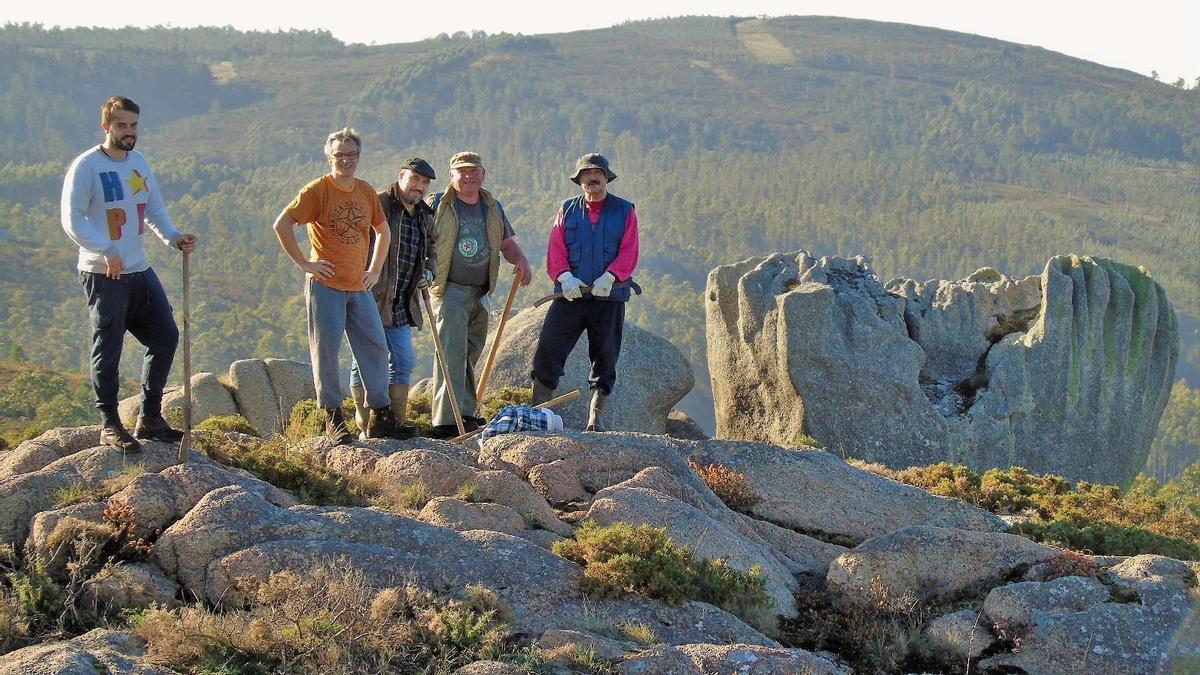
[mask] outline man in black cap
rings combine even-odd
[[[419,305],[419,289],[429,286],[433,281],[436,268],[436,234],[432,226],[433,211],[423,200],[436,173],[426,160],[414,157],[406,161],[398,171],[398,179],[378,196],[391,233],[388,255],[379,282],[371,289],[380,313],[389,352],[389,387],[390,405],[402,438],[415,436],[415,428],[406,424],[408,395],[416,359],[411,333],[411,327],[422,328],[422,316]],[[356,411],[356,421],[361,429],[366,429],[369,410],[358,364],[354,362],[351,369],[350,388]]]
[[[582,194],[564,201],[551,231],[547,254],[547,271],[561,297],[552,302],[544,321],[533,361],[533,401],[535,405],[553,398],[567,359],[582,332],[588,331],[590,368],[589,386],[593,391],[587,427],[588,431],[602,431],[602,417],[614,384],[623,331],[625,302],[631,297],[629,287],[613,288],[614,283],[628,281],[632,276],[638,259],[638,235],[636,214],[632,203],[608,193],[607,185],[617,178],[605,157],[597,153],[588,153],[578,159],[571,180],[582,188]]]

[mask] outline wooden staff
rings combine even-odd
[[[458,432],[461,436],[465,434],[465,430],[448,367],[443,354],[439,336],[436,325],[436,318],[433,312],[428,288],[421,288],[421,294],[423,303],[435,343],[435,354],[447,389]]]
[[[514,278],[495,333],[476,393],[477,399],[476,415],[481,408],[485,387],[490,375],[503,332],[521,280],[520,269],[514,267]]]
[[[545,407],[550,407],[557,404],[569,401],[575,398],[580,394],[580,390],[577,389],[540,404],[533,406],[533,408],[538,409]],[[450,440],[451,442],[460,443],[482,432],[485,425]]]
[[[187,463],[192,443],[192,419],[193,409],[191,395],[190,320],[190,254],[185,251],[183,257],[183,349],[184,353],[183,414],[184,429],[177,456],[177,463]]]

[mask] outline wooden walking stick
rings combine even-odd
[[[190,254],[185,251],[183,257],[183,346],[184,355],[183,412],[184,429],[177,456],[177,463],[187,463],[192,443],[192,417],[193,411],[190,382],[191,377],[190,338]]]
[[[485,386],[489,378],[493,365],[494,359],[499,347],[501,337],[517,292],[521,279],[519,268],[514,268],[514,278],[495,333],[476,393],[477,401],[477,407],[476,414],[481,409]]]
[[[579,396],[580,390],[576,389],[532,407],[538,409],[555,405],[569,401]],[[485,427],[482,426],[474,430],[461,435],[450,440],[451,442],[460,443],[482,432]]]
[[[436,318],[433,312],[428,288],[420,289],[425,312],[434,338],[436,359],[438,363],[446,386],[459,435],[466,434],[452,382],[450,378],[449,369],[444,357],[436,324]]]

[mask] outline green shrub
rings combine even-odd
[[[1074,485],[1056,474],[1037,475],[1021,467],[988,470],[981,476],[962,466],[945,463],[896,471],[881,465],[853,461],[856,466],[939,495],[958,498],[999,514],[1021,514],[1031,519],[1009,531],[1048,544],[1089,551],[1098,555],[1127,555],[1149,553],[1194,559],[1200,547],[1200,487],[1200,463],[1185,471],[1181,479],[1161,487],[1152,479],[1140,477],[1125,491],[1117,486],[1080,482]]]
[[[198,430],[206,430],[218,432],[234,432],[257,436],[257,432],[243,416],[239,415],[229,415],[211,417],[201,422],[194,427]]]
[[[1030,522],[1016,525],[1011,529],[1012,533],[1022,535],[1034,540],[1056,546],[1105,555],[1133,555],[1151,553],[1184,560],[1200,560],[1200,544],[1156,534],[1143,528],[1116,524],[1107,522],[1091,523],[1082,526],[1065,520],[1055,520],[1047,523]]]
[[[624,523],[601,526],[590,520],[584,522],[573,539],[555,542],[552,549],[556,554],[583,566],[583,589],[587,594],[600,597],[612,597],[635,593],[676,605],[690,599],[696,599],[722,607],[763,630],[773,630],[772,600],[767,596],[761,567],[755,566],[745,573],[729,567],[723,559],[696,561],[690,549],[681,547],[668,537],[664,528]]]
[[[491,419],[499,410],[508,405],[530,405],[532,401],[532,389],[505,387],[494,393],[486,395],[481,402],[481,415],[486,419]]]
[[[299,500],[305,503],[323,505],[367,506],[378,496],[374,483],[338,473],[321,466],[311,457],[303,453],[291,451],[283,438],[277,436],[264,441],[254,441],[240,446],[215,433],[209,432],[196,435],[195,446],[217,462],[247,470],[259,478],[281,488],[294,492]]]

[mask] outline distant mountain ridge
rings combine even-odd
[[[81,301],[73,280],[71,247],[58,226],[57,199],[67,160],[100,138],[97,116],[100,100],[119,90],[143,104],[143,148],[157,173],[174,219],[203,236],[195,283],[196,367],[211,369],[258,352],[303,358],[306,353],[298,272],[280,252],[268,225],[302,183],[323,171],[319,144],[327,131],[350,123],[365,135],[362,175],[382,189],[404,156],[429,157],[444,180],[446,157],[466,147],[484,154],[489,185],[504,202],[526,250],[537,263],[556,204],[576,188],[565,180],[575,156],[594,149],[607,153],[620,177],[612,191],[635,202],[644,228],[640,278],[648,292],[630,305],[630,319],[679,344],[692,362],[702,389],[707,380],[700,294],[709,269],[753,255],[802,248],[821,254],[869,254],[882,275],[956,279],[987,265],[1013,275],[1034,274],[1052,253],[1099,255],[1147,267],[1166,290],[1182,321],[1180,374],[1200,385],[1200,278],[1195,261],[1200,247],[1200,124],[1194,116],[1200,93],[1038,48],[930,28],[828,17],[740,18],[693,17],[628,23],[609,28],[551,35],[446,36],[414,43],[375,46],[345,45],[323,32],[244,33],[227,29],[51,29],[10,23],[0,30],[0,51],[9,67],[0,77],[0,108],[10,133],[0,140],[0,207],[14,239],[0,254],[0,353],[21,345],[30,360],[76,371],[86,368]],[[159,270],[175,265],[165,250],[150,244]],[[550,283],[540,278],[517,302],[526,305]],[[704,391],[684,409],[704,421]],[[177,271],[161,276],[177,289]]]

